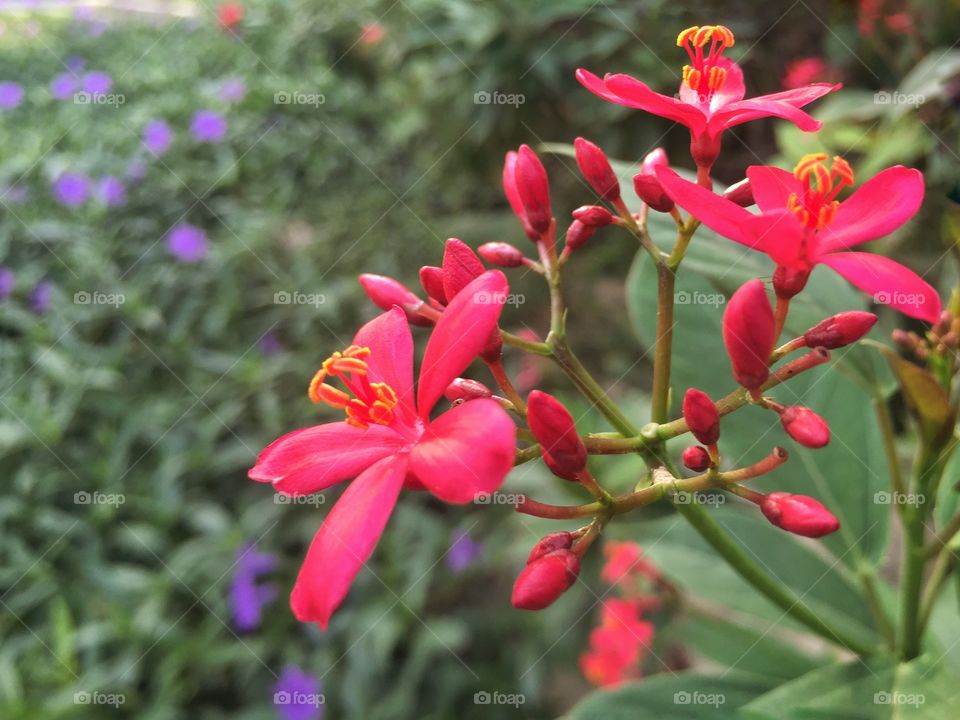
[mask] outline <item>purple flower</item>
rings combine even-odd
[[[64,64],[71,73],[76,73],[82,71],[84,68],[86,63],[85,59],[77,55],[70,55],[65,59]]]
[[[278,337],[272,332],[268,332],[258,341],[259,349],[263,356],[270,357],[280,353],[284,348]]]
[[[5,301],[12,293],[16,283],[15,276],[12,270],[5,266],[0,266],[0,302]]]
[[[117,207],[125,204],[127,197],[126,187],[120,179],[114,176],[105,176],[99,180],[97,188],[97,196],[102,203],[108,207]]]
[[[466,531],[453,531],[453,541],[445,559],[447,567],[452,571],[458,573],[463,571],[477,559],[482,553],[483,547],[481,543],[472,539]]]
[[[208,244],[206,234],[198,227],[184,223],[173,228],[167,236],[167,247],[176,260],[185,263],[193,263],[203,260],[207,254]]]
[[[200,110],[194,114],[191,124],[190,131],[193,136],[198,142],[211,143],[219,143],[225,138],[227,130],[227,122],[225,117],[219,113],[208,110]]]
[[[53,287],[53,282],[46,280],[42,280],[36,284],[30,292],[28,302],[31,309],[36,315],[44,315],[49,309],[52,301]]]
[[[0,108],[5,109],[12,109],[18,107],[21,103],[23,99],[24,93],[22,86],[17,83],[8,81],[6,82],[0,82]]]
[[[324,709],[325,699],[322,693],[322,686],[319,681],[296,666],[286,666],[274,687],[273,702],[282,720],[320,720],[324,715]]]
[[[164,121],[159,119],[155,119],[148,122],[144,129],[142,141],[149,151],[156,156],[160,156],[166,153],[169,149],[173,141],[173,133],[171,127]]]
[[[221,99],[227,103],[234,103],[242,101],[246,95],[247,89],[245,81],[241,78],[227,78],[221,84],[219,94]]]
[[[130,162],[126,172],[126,176],[129,181],[134,184],[140,183],[146,176],[148,167],[145,161],[138,159]]]
[[[72,73],[66,72],[58,75],[53,78],[50,84],[50,90],[53,97],[58,100],[68,100],[76,93],[79,85],[76,77]]]
[[[91,95],[104,95],[110,92],[113,84],[113,80],[109,74],[97,71],[93,71],[83,76],[82,83],[83,90]]]
[[[259,628],[261,623],[263,606],[273,601],[277,595],[276,587],[271,584],[257,585],[259,576],[273,571],[277,565],[277,559],[275,555],[257,552],[254,543],[247,543],[238,550],[235,570],[229,591],[228,600],[234,627],[241,633],[251,632]]]
[[[75,208],[82,206],[88,198],[90,190],[89,179],[84,175],[77,173],[64,173],[53,182],[53,193],[56,200],[67,207]]]

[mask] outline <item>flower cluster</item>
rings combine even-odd
[[[918,212],[924,193],[923,176],[916,170],[894,166],[859,185],[847,160],[815,153],[799,159],[792,172],[769,166],[749,166],[742,182],[715,193],[711,173],[725,129],[764,117],[782,118],[811,133],[821,125],[801,108],[841,86],[819,83],[747,100],[741,67],[723,55],[736,42],[730,29],[716,25],[684,29],[676,42],[690,56],[677,97],[661,94],[626,74],[601,77],[579,69],[579,82],[600,98],[679,122],[689,129],[696,183],[674,170],[662,148],[647,153],[631,181],[641,210],[631,211],[614,166],[596,143],[577,137],[571,152],[594,197],[575,211],[562,236],[553,212],[549,174],[535,151],[526,144],[506,154],[501,182],[508,202],[531,246],[500,241],[481,244],[477,253],[456,237],[447,241],[441,263],[420,268],[421,295],[386,275],[362,275],[359,282],[383,313],[361,328],[350,345],[326,358],[308,387],[309,400],[343,412],[345,419],[295,431],[267,446],[248,475],[292,496],[318,492],[344,480],[353,479],[315,535],[290,599],[296,617],[326,626],[379,539],[402,490],[426,491],[445,503],[465,503],[499,488],[513,466],[539,458],[554,476],[591,499],[581,505],[557,506],[519,495],[518,512],[559,521],[587,520],[581,527],[549,533],[532,548],[512,590],[512,605],[523,610],[545,609],[577,583],[585,554],[616,516],[656,502],[671,501],[681,510],[695,493],[727,493],[757,505],[759,515],[787,532],[815,539],[838,530],[839,520],[814,498],[775,491],[764,495],[744,485],[788,462],[788,452],[778,446],[752,465],[725,470],[721,434],[724,416],[747,407],[774,413],[785,434],[805,448],[822,448],[831,441],[829,423],[807,406],[780,403],[770,392],[793,377],[828,363],[832,351],[858,342],[878,320],[875,314],[855,309],[828,317],[795,338],[782,338],[793,298],[805,290],[814,267],[825,265],[880,303],[921,321],[938,322],[936,334],[944,347],[957,348],[955,322],[942,317],[938,294],[919,275],[885,257],[851,249],[896,231]],[[619,409],[576,356],[566,334],[567,307],[562,286],[564,270],[604,227],[634,234],[658,270],[659,297],[650,422],[641,426]],[[734,389],[716,402],[705,389],[683,388],[681,407],[671,420],[672,287],[690,243],[700,224],[771,259],[772,303],[765,278],[751,279],[733,293],[724,311],[721,340],[731,363]],[[634,545],[608,543],[604,580],[631,591],[606,606],[581,665],[591,681],[606,685],[637,675],[654,628],[643,614],[655,608],[635,581],[662,589],[663,578]],[[510,292],[505,275],[483,264],[542,275],[549,293],[550,327],[543,340],[535,333],[515,334],[502,330],[499,319]],[[560,399],[535,387],[542,375],[527,364],[523,382],[509,376],[502,361],[505,348],[539,362],[552,360],[615,431],[585,434]],[[591,473],[591,454],[639,453],[646,467],[631,493],[614,495]],[[666,213],[677,225],[673,251],[661,251],[647,226],[650,213]],[[412,325],[429,331],[418,380],[414,385]],[[693,438],[679,458],[693,476],[681,476],[666,442],[690,434]],[[482,361],[497,389],[462,375],[476,358]]]

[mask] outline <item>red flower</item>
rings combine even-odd
[[[218,7],[217,14],[220,22],[226,29],[231,29],[237,25],[243,20],[245,12],[242,4],[234,2],[225,2]]]
[[[448,386],[481,351],[495,328],[508,288],[501,272],[490,270],[462,289],[440,317],[426,348],[414,401],[412,336],[402,309],[394,308],[362,326],[350,347],[325,361],[310,385],[310,398],[345,410],[348,420],[301,429],[277,439],[262,452],[249,474],[252,480],[271,482],[278,491],[292,495],[313,494],[350,477],[356,477],[330,512],[311,544],[290,600],[296,618],[326,627],[331,615],[345,597],[355,576],[373,551],[403,487],[428,490],[445,502],[464,503],[498,488],[514,464],[515,425],[494,399],[472,399],[431,420],[430,413]],[[331,378],[341,379],[353,396],[326,383]]]
[[[815,265],[827,265],[859,289],[874,296],[875,301],[892,306],[906,315],[935,323],[941,312],[941,302],[935,290],[911,270],[884,256],[850,251],[851,247],[891,234],[916,214],[924,196],[924,182],[921,172],[898,165],[879,172],[842,202],[835,200],[842,188],[854,185],[853,173],[848,164],[837,156],[828,168],[826,154],[805,155],[792,174],[771,166],[751,166],[747,173],[760,214],[755,215],[736,204],[678,176],[666,167],[657,169],[657,176],[672,199],[717,233],[768,255],[778,266],[773,282],[780,297],[789,297],[802,289]]]
[[[611,686],[627,680],[641,677],[640,661],[652,642],[655,632],[653,624],[641,618],[641,601],[621,599],[604,600],[601,617],[601,625],[590,632],[590,648],[580,656],[580,667],[586,678],[598,686]]]
[[[606,560],[601,571],[600,579],[612,585],[617,585],[623,583],[636,576],[641,576],[653,581],[659,580],[660,574],[658,568],[645,558],[640,546],[632,542],[611,540],[604,544],[603,552]]]
[[[760,505],[761,511],[771,523],[791,533],[807,537],[818,538],[836,531],[840,526],[838,519],[820,503],[811,497],[780,492],[775,492],[765,496]]]
[[[689,27],[678,35],[677,44],[687,50],[691,64],[685,66],[678,98],[658,93],[633,77],[621,74],[608,75],[603,79],[581,68],[577,72],[577,79],[593,93],[611,102],[643,110],[689,127],[691,135],[691,152],[698,167],[709,169],[719,152],[721,134],[725,129],[763,117],[777,117],[789,120],[805,131],[816,131],[822,124],[799,108],[841,86],[823,83],[744,100],[745,88],[741,69],[737,64],[723,57],[724,50],[734,45],[734,34],[724,26]]]

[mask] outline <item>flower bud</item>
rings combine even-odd
[[[550,201],[548,176],[539,158],[530,147],[525,144],[520,146],[516,159],[515,176],[516,188],[526,216],[531,228],[540,236],[549,230],[552,220],[552,213]]]
[[[457,293],[485,271],[483,264],[471,248],[457,238],[451,238],[446,241],[442,265],[442,277],[444,292],[447,302],[451,302]]]
[[[657,148],[646,155],[642,163],[640,171],[633,179],[635,192],[640,199],[652,209],[659,212],[669,212],[674,209],[674,201],[668,197],[655,173],[657,167],[669,167],[669,162],[665,151],[661,148]]]
[[[701,446],[690,446],[685,449],[682,454],[682,461],[685,467],[695,472],[702,472],[711,466],[711,459],[707,450]]]
[[[574,143],[576,161],[584,177],[598,195],[604,200],[612,204],[621,198],[619,181],[603,151],[598,146],[579,136]]]
[[[564,253],[568,255],[583,246],[596,232],[597,226],[585,224],[579,220],[574,220],[569,227],[565,236]]]
[[[782,492],[775,492],[766,496],[760,504],[761,511],[771,523],[789,532],[806,537],[818,538],[836,531],[840,526],[838,519],[816,500],[810,497]]]
[[[617,218],[605,208],[595,205],[587,205],[574,210],[572,214],[575,219],[586,225],[597,227],[602,227],[617,221]]]
[[[756,203],[755,202],[753,191],[749,178],[744,179],[728,187],[726,191],[723,193],[723,197],[732,202],[743,207],[748,207]]]
[[[527,560],[528,565],[534,561],[547,554],[559,550],[566,550],[570,549],[573,543],[574,537],[572,533],[565,531],[559,531],[550,534],[540,539],[536,545],[532,548]]]
[[[522,265],[525,258],[522,252],[514,246],[503,242],[490,242],[482,245],[478,248],[478,254],[488,263],[502,267],[517,267]]]
[[[434,266],[422,266],[419,272],[419,275],[422,288],[431,299],[442,305],[446,304],[447,300],[443,286],[443,273],[441,268]]]
[[[723,315],[723,338],[732,366],[734,378],[744,387],[753,390],[759,388],[769,376],[769,362],[775,341],[775,321],[773,312],[762,281],[755,279],[746,283],[733,294]]]
[[[464,378],[456,378],[450,384],[444,392],[444,396],[448,401],[453,402],[460,400],[469,400],[481,398],[488,398],[492,397],[492,392],[483,384],[475,380]]]
[[[419,326],[431,326],[432,322],[420,316],[418,310],[425,303],[402,284],[390,277],[372,274],[363,274],[359,276],[359,281],[369,298],[379,307],[384,310],[390,310],[396,305],[401,307],[406,314],[409,322]]]
[[[546,554],[536,559],[525,567],[515,582],[512,593],[512,604],[516,609],[539,610],[548,607],[575,582],[580,570],[580,560],[577,554],[568,549],[561,549]]]
[[[509,203],[513,211],[519,220],[528,238],[536,242],[541,235],[530,224],[517,187],[516,170],[518,154],[512,151],[506,154],[502,177],[502,184]]]
[[[578,474],[586,467],[587,453],[585,445],[577,432],[573,418],[567,409],[555,397],[535,389],[529,394],[527,410],[530,429],[542,449],[542,457],[549,468],[556,476],[576,482]]]
[[[707,394],[695,388],[689,388],[685,395],[682,408],[684,418],[692,433],[700,443],[709,446],[716,444],[719,437],[719,414],[716,406]]]
[[[792,439],[804,446],[810,448],[820,448],[826,446],[830,440],[830,430],[826,421],[815,412],[803,406],[790,406],[780,410],[780,417],[783,428]]]
[[[869,312],[855,311],[846,311],[838,314],[824,320],[808,330],[803,337],[809,347],[823,347],[827,349],[835,349],[848,345],[857,341],[869,332],[877,320],[877,316]]]

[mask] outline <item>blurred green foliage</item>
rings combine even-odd
[[[506,505],[453,510],[411,493],[404,498],[372,562],[326,634],[294,622],[284,598],[325,507],[278,505],[269,489],[247,481],[244,474],[261,448],[280,433],[316,421],[303,390],[318,361],[349,341],[356,326],[374,312],[354,281],[359,271],[388,273],[415,287],[417,267],[439,262],[444,237],[525,242],[505,209],[498,179],[504,150],[520,144],[593,138],[613,155],[635,160],[660,142],[682,166],[687,137],[667,123],[596,100],[572,79],[575,68],[631,72],[659,89],[673,87],[682,59],[673,43],[678,28],[719,19],[735,28],[754,92],[775,90],[785,61],[811,52],[809,38],[869,92],[898,86],[917,58],[953,40],[921,37],[879,77],[866,75],[879,51],[857,37],[850,3],[802,3],[785,22],[776,4],[557,1],[551,3],[455,0],[250,2],[238,37],[222,31],[206,2],[193,17],[155,20],[112,16],[102,35],[70,17],[6,14],[0,78],[19,81],[27,92],[21,107],[0,114],[0,185],[17,184],[29,192],[22,204],[5,198],[0,216],[0,256],[18,279],[13,297],[0,305],[0,450],[6,484],[0,499],[0,717],[9,718],[267,719],[275,716],[271,688],[284,665],[297,664],[323,679],[330,718],[490,718],[490,708],[473,703],[474,692],[524,693],[523,717],[554,717],[589,689],[575,668],[598,600],[592,563],[564,602],[533,616],[508,609],[510,583],[533,541],[553,526],[514,515]],[[571,286],[573,334],[591,368],[608,379],[625,408],[641,418],[646,374],[624,306],[628,299],[644,344],[641,266],[627,292],[621,280],[632,246],[605,230],[584,254]],[[895,146],[889,160],[929,164],[941,192],[957,178],[942,145],[957,150],[953,97],[945,84],[923,115],[868,117],[838,110],[837,147],[865,127],[864,155]],[[282,592],[257,633],[240,637],[231,629],[225,598],[237,547],[249,539],[283,559],[273,580]],[[135,161],[148,168],[123,207],[67,209],[51,200],[49,183],[64,171],[125,176]],[[122,106],[83,106],[50,98],[48,85],[72,55],[111,75]],[[769,124],[728,141],[720,176],[736,181],[744,166],[780,147],[789,165],[803,140]],[[712,637],[698,652],[732,666],[756,637],[741,627],[704,629],[703,619],[662,635],[665,645]],[[683,579],[707,578],[702,595],[745,596],[733,577],[702,574],[717,562],[681,551],[689,537],[671,537],[658,560]],[[210,235],[210,257],[196,265],[176,264],[165,248],[165,236],[179,222],[195,223]],[[591,200],[569,159],[549,158],[557,217]],[[532,463],[513,474],[509,490],[567,503],[575,497]],[[204,107],[226,113],[230,128],[224,144],[200,146],[189,138],[190,117]],[[485,556],[461,575],[442,562],[457,529],[484,541]],[[513,284],[527,299],[507,323],[544,328],[543,290],[527,277]],[[152,118],[164,118],[177,132],[171,151],[157,160],[144,150],[139,135]],[[638,460],[600,458],[594,468],[611,488],[631,488]],[[39,318],[27,306],[28,289],[43,278],[55,283],[52,310]],[[123,693],[120,708],[76,704],[75,692]],[[845,569],[831,568],[824,608],[850,589]],[[795,677],[825,659],[797,653],[780,677]],[[230,104],[219,95],[224,80],[244,80],[246,97]],[[77,292],[123,295],[117,306],[75,302]],[[281,104],[276,93],[321,94],[322,105]],[[381,22],[386,36],[374,46],[358,41],[364,24]],[[76,493],[122,495],[120,504],[81,504]],[[517,105],[476,102],[478,92],[523,96]],[[606,428],[573,398],[570,405],[586,429]],[[690,281],[727,294],[730,282],[701,273]],[[316,295],[317,304],[278,303],[277,293]],[[618,531],[636,537],[660,527],[650,519]],[[939,233],[927,234],[927,251],[941,253]],[[884,533],[878,532],[867,559],[880,555]],[[771,683],[765,678],[741,682],[750,691]],[[842,603],[831,610],[851,619],[856,610]],[[819,558],[806,558],[805,572],[820,572]],[[780,654],[782,642],[774,637],[761,646]],[[279,341],[280,351],[265,352],[264,338]],[[919,30],[947,33],[948,21]],[[935,142],[917,124],[938,129]]]

